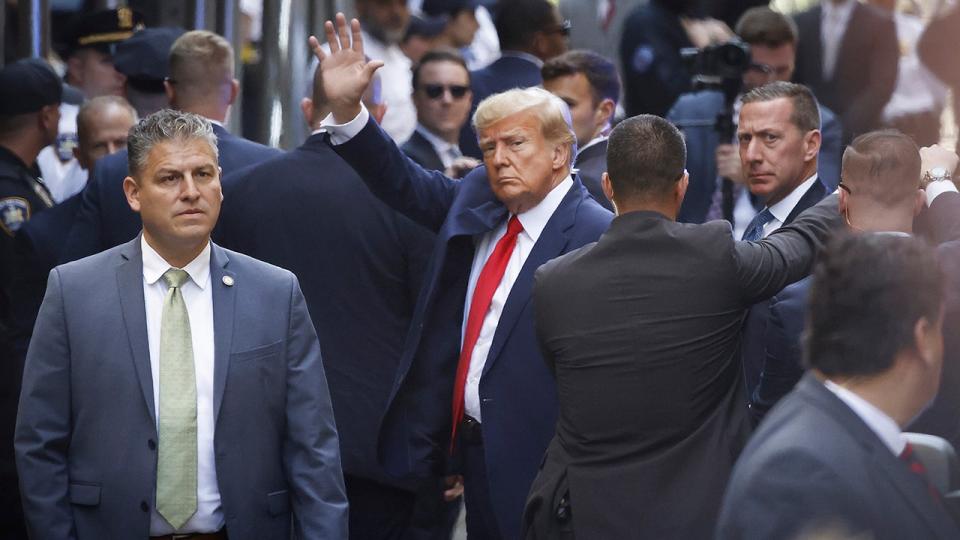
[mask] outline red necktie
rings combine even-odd
[[[452,404],[453,421],[451,437],[451,453],[453,450],[457,429],[464,416],[464,400],[465,386],[473,350],[478,339],[483,322],[492,300],[493,296],[501,281],[517,241],[517,236],[524,229],[515,214],[509,220],[506,233],[497,243],[479,275],[472,297],[458,365]]]
[[[940,494],[936,487],[931,483],[926,469],[922,462],[915,456],[914,449],[910,443],[906,443],[904,449],[898,457],[906,463],[910,471],[922,479],[930,495],[934,500],[939,503],[941,499]]]

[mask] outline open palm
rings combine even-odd
[[[324,95],[337,123],[343,123],[353,119],[360,111],[361,98],[372,80],[375,71],[383,65],[382,61],[367,60],[364,54],[359,22],[355,19],[351,20],[349,32],[345,16],[339,12],[336,16],[336,27],[332,21],[326,21],[324,26],[329,53],[324,52],[318,39],[312,35],[309,39],[309,44],[313,52],[320,62]]]

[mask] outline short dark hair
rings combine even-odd
[[[807,367],[816,369],[828,376],[869,376],[884,372],[892,366],[898,353],[915,347],[914,326],[922,317],[935,324],[940,318],[944,278],[933,249],[920,239],[888,235],[866,233],[858,235],[842,235],[830,241],[822,253],[815,269],[810,295],[805,334],[804,361]]]
[[[671,123],[657,116],[642,114],[623,121],[614,128],[609,137],[607,153],[607,171],[614,191],[618,199],[638,201],[643,200],[661,200],[683,176],[686,156],[685,143],[679,130]]]
[[[754,89],[745,94],[742,100],[743,104],[772,101],[777,99],[786,98],[790,99],[793,104],[793,110],[790,121],[804,133],[820,129],[820,116],[818,104],[810,89],[803,85],[781,81],[777,81]]]
[[[798,31],[795,23],[791,18],[764,6],[749,8],[740,18],[736,24],[735,33],[746,43],[752,45],[761,45],[773,48],[779,47],[785,44],[796,45],[798,38]]]
[[[842,160],[841,177],[844,183],[851,191],[851,195],[858,197],[865,196],[887,207],[896,206],[907,201],[913,202],[920,186],[921,168],[921,159],[918,146],[910,137],[895,129],[888,129],[870,132],[859,136],[845,149]]]
[[[610,99],[615,103],[619,100],[621,84],[616,65],[604,56],[588,50],[572,50],[546,61],[541,69],[541,74],[544,81],[582,73],[589,82],[593,96],[594,105],[605,99]]]
[[[469,74],[469,70],[465,61],[461,54],[455,50],[450,48],[438,48],[428,51],[423,55],[418,63],[413,66],[412,71],[412,86],[413,90],[417,90],[419,86],[420,73],[423,66],[430,63],[437,62],[451,62],[459,65],[467,72],[467,84],[469,85],[470,78]]]
[[[523,50],[532,46],[535,34],[539,31],[547,30],[550,24],[554,22],[554,6],[547,0],[499,0],[495,8],[494,24],[499,40],[501,50]]]

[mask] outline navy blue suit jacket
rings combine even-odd
[[[142,225],[139,214],[131,210],[126,200],[122,185],[124,179],[128,174],[127,151],[123,150],[97,161],[86,186],[81,193],[81,206],[62,252],[60,262],[64,263],[82,258],[126,242],[139,234]],[[219,163],[224,175],[249,165],[254,164],[280,154],[279,150],[273,149],[231,134],[221,126],[214,124],[219,154]]]
[[[689,185],[678,218],[680,222],[704,223],[716,188],[717,170],[714,151],[720,142],[718,133],[714,128],[716,117],[723,109],[723,94],[717,91],[703,91],[682,95],[668,113],[667,119],[683,131],[687,148],[687,160],[686,167],[689,173]],[[842,127],[834,113],[820,104],[822,142],[819,154],[818,173],[828,192],[835,190],[840,178],[840,167],[843,148],[842,141]]]
[[[474,239],[503,223],[509,212],[491,191],[485,167],[479,167],[457,182],[439,173],[426,171],[404,156],[389,137],[371,120],[355,138],[334,148],[358,173],[380,199],[439,235],[414,314],[393,395],[381,431],[380,454],[387,469],[396,474],[422,478],[444,474],[451,435],[451,401],[459,354],[467,284],[474,255]],[[574,184],[548,222],[515,281],[501,315],[479,384],[482,419],[482,432],[491,500],[503,538],[518,538],[524,502],[546,448],[554,433],[558,408],[556,388],[535,338],[531,297],[534,271],[545,262],[598,239],[614,217],[594,200],[575,177]]]
[[[486,67],[470,73],[471,88],[473,99],[471,111],[469,118],[473,117],[479,103],[491,95],[515,88],[521,88],[541,86],[543,81],[539,67],[530,60],[514,56],[502,56]],[[471,122],[467,122],[462,129],[459,146],[463,154],[478,159],[482,158],[476,135]]]
[[[224,201],[215,237],[221,245],[292,271],[298,277],[322,347],[340,441],[344,473],[402,487],[379,467],[376,454],[377,431],[393,384],[425,266],[433,246],[434,235],[377,200],[353,170],[331,150],[321,134],[311,136],[302,146],[282,155],[228,175],[223,181]]]

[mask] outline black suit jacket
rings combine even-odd
[[[128,175],[127,150],[122,150],[97,161],[81,196],[80,208],[61,254],[60,263],[73,261],[127,242],[139,234],[142,224],[139,214],[130,210],[122,186],[124,178]],[[213,128],[216,135],[219,154],[219,163],[224,175],[280,154],[280,151],[233,135],[220,125],[214,124]]]
[[[768,416],[755,434],[736,465],[724,501],[716,537],[720,540],[778,540],[826,533],[839,527],[843,538],[862,537],[879,540],[926,539],[954,539],[960,537],[960,532],[944,510],[933,501],[924,482],[909,469],[850,408],[812,375],[806,375],[798,385]]]
[[[418,131],[414,131],[410,138],[401,146],[401,150],[409,157],[423,168],[430,170],[434,170],[443,172],[445,170],[442,161],[432,144],[422,135]]]
[[[613,212],[613,206],[602,190],[602,174],[607,170],[606,150],[607,152],[608,138],[603,140],[580,151],[573,166],[578,170],[578,176],[593,198],[607,209]]]
[[[599,241],[543,265],[535,276],[534,305],[537,334],[544,357],[557,382],[560,411],[557,428],[527,502],[524,520],[526,538],[556,538],[569,526],[578,538],[709,538],[728,475],[751,430],[743,403],[739,359],[739,330],[747,308],[805,274],[822,239],[840,222],[834,198],[758,243],[734,242],[728,222],[716,221],[701,225],[676,223],[655,212],[634,212],[618,217]],[[563,499],[569,502],[566,523],[557,518]]]
[[[795,16],[799,35],[794,80],[811,88],[819,101],[840,115],[846,142],[858,135],[880,127],[882,110],[892,95],[898,73],[899,49],[895,24],[889,15],[874,7],[852,0],[855,4],[839,49],[833,77],[824,81],[821,36],[821,23],[822,9],[819,5]]]
[[[215,236],[221,245],[290,270],[298,277],[323,349],[324,361],[340,439],[343,472],[400,487],[411,487],[390,478],[377,463],[376,451],[377,431],[395,380],[403,346],[427,260],[432,250],[434,235],[395,212],[374,197],[356,173],[325,143],[322,133],[311,136],[302,146],[285,154],[230,174],[224,180],[224,203]]]

